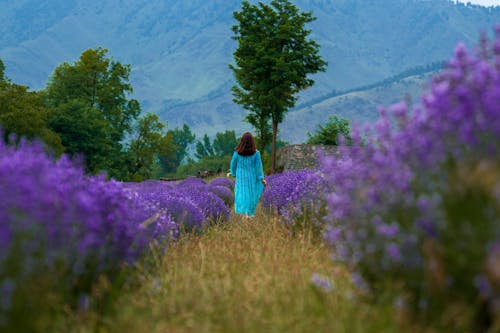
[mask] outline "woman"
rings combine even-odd
[[[245,132],[241,138],[240,141],[233,154],[230,166],[230,172],[233,177],[236,177],[235,188],[235,213],[242,214],[248,217],[253,217],[263,189],[263,186],[267,185],[264,175],[260,152],[256,149],[255,140],[250,132]]]

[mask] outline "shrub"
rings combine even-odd
[[[325,125],[319,125],[313,134],[307,132],[308,138],[307,143],[310,144],[334,145],[338,145],[344,139],[348,144],[350,141],[350,129],[349,120],[341,118],[335,115],[329,117]]]

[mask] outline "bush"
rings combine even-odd
[[[348,144],[350,141],[350,128],[349,121],[345,119],[337,117],[338,116],[334,115],[329,117],[325,125],[319,125],[313,134],[307,132],[308,138],[307,143],[310,144],[334,145],[338,145],[344,139]]]
[[[379,295],[383,291],[390,291],[395,301],[426,322],[460,331],[486,330],[499,315],[500,289],[500,276],[498,272],[500,240],[500,206],[499,197],[500,171],[500,34],[497,30],[497,41],[490,46],[484,40],[478,55],[471,55],[462,44],[457,46],[454,57],[443,72],[434,78],[429,91],[422,95],[422,104],[411,111],[403,102],[381,112],[381,118],[376,125],[368,127],[365,131],[353,130],[353,147],[342,147],[341,159],[324,158],[322,169],[330,188],[327,198],[330,221],[327,236],[337,258],[352,268],[355,282]]]

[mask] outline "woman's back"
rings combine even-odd
[[[247,156],[240,155],[238,152],[234,152],[231,162],[230,170],[232,175],[236,177],[235,192],[235,212],[241,214],[253,216],[257,204],[263,189],[263,177],[264,179],[263,169],[260,152],[257,150],[254,154]]]

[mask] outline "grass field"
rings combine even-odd
[[[81,313],[72,316],[68,323],[74,331],[83,332],[343,332],[403,332],[394,319],[392,307],[375,307],[359,300],[344,269],[331,261],[329,252],[320,240],[305,231],[292,236],[284,226],[274,219],[261,213],[253,219],[245,220],[233,215],[229,223],[211,226],[201,235],[186,235],[168,248],[164,255],[158,255],[143,263],[135,274],[136,281],[120,292],[111,311],[102,316],[92,312]],[[315,274],[330,280],[331,288],[327,291],[311,281]]]

